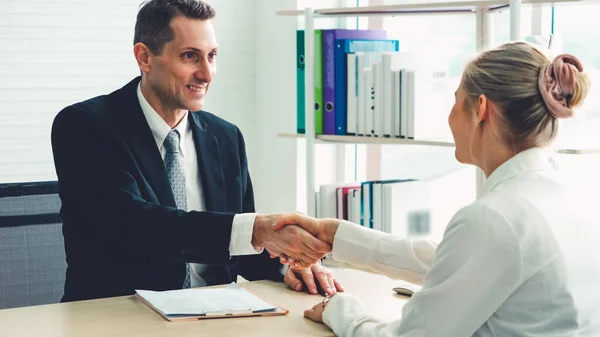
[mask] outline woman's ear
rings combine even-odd
[[[485,95],[481,94],[479,97],[478,102],[478,108],[477,112],[476,121],[479,126],[483,126],[485,124],[489,122],[490,116],[490,110],[489,101]]]

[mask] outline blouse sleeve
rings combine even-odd
[[[472,205],[459,211],[448,226],[442,242],[438,248],[432,267],[425,277],[423,289],[413,295],[402,310],[402,318],[390,323],[382,323],[372,316],[356,298],[347,294],[339,294],[333,297],[326,308],[323,317],[325,323],[332,328],[337,336],[397,336],[414,337],[437,336],[471,336],[482,326],[521,283],[521,249],[518,238],[504,217],[499,213],[484,207]],[[370,256],[373,262],[380,260],[379,255],[386,255],[401,260],[389,268],[406,267],[409,261],[413,262],[410,266],[418,266],[413,256],[407,258],[401,254],[412,253],[406,250],[407,244],[387,235],[377,233],[379,245],[366,245],[374,242],[354,237],[354,246],[364,240],[365,245],[356,246],[352,254]],[[337,233],[334,242],[334,258],[337,238]],[[368,264],[368,256],[361,261]],[[343,252],[337,254],[349,254]]]
[[[366,228],[343,220],[338,227],[334,240],[332,252],[334,260],[350,264],[357,267],[379,273],[395,279],[401,279],[416,284],[422,285],[424,274],[431,269],[438,244],[428,240],[415,240],[399,238],[382,232]]]

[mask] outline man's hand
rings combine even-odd
[[[292,213],[279,216],[273,228],[276,230],[280,230],[287,225],[296,225],[301,227],[322,241],[332,246],[333,248],[333,243],[340,221],[339,219],[316,219],[300,213]],[[281,264],[288,264],[297,268],[308,266],[299,262],[292,257],[284,253],[279,255],[270,252],[272,258],[279,256]]]
[[[344,290],[337,280],[324,268],[319,264],[315,264],[310,267],[298,269],[299,268],[290,267],[284,278],[284,282],[294,290],[297,291],[302,291],[306,289],[312,294],[316,294],[318,293],[316,281],[327,295],[332,295],[338,292],[338,291],[343,292]]]
[[[322,241],[332,246],[337,229],[341,220],[337,219],[318,219],[299,213],[292,213],[279,216],[273,228],[273,229],[278,230],[287,225],[296,225],[301,227]]]
[[[257,215],[254,224],[252,236],[252,246],[259,248],[265,248],[273,256],[277,256],[284,255],[296,261],[296,266],[308,266],[319,262],[321,258],[331,251],[331,245],[323,242],[300,227],[296,226],[287,226],[274,231],[274,226],[279,218],[290,218],[290,215]]]

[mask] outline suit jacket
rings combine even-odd
[[[236,213],[254,212],[253,190],[248,170],[243,136],[236,126],[205,111],[190,112],[188,116],[198,154],[198,163],[207,212],[177,210],[161,156],[136,95],[139,77],[109,95],[96,97],[67,107],[56,116],[52,128],[52,147],[62,203],[63,232],[68,266],[63,301],[71,301],[133,294],[135,289],[166,290],[181,288],[185,275],[185,262],[209,264],[209,285],[233,282],[239,274],[250,280],[263,279],[282,280],[279,261],[268,258],[267,253],[230,258],[229,245],[233,218]]]

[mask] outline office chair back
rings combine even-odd
[[[55,303],[59,302],[64,290],[66,264],[61,222],[59,211],[61,204],[58,194],[58,182],[36,182],[28,183],[0,184],[0,309]]]

